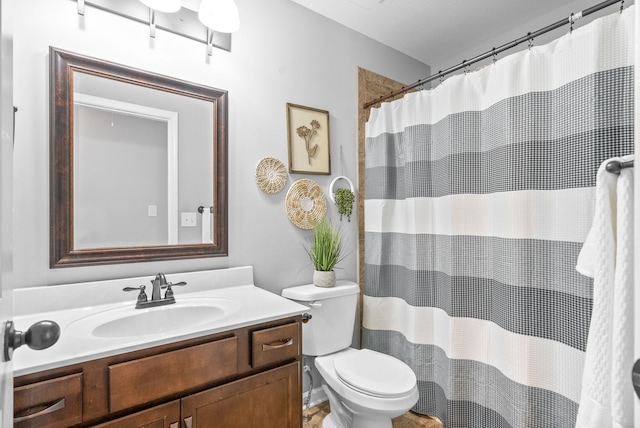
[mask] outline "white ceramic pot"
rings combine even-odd
[[[320,287],[333,287],[336,282],[336,275],[334,271],[319,271],[315,270],[313,277],[313,284]]]

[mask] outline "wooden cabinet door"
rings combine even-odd
[[[148,409],[108,422],[93,427],[96,428],[121,428],[125,427],[130,428],[180,428],[180,401],[176,400],[171,402]]]
[[[186,428],[245,428],[250,427],[273,428],[302,428],[302,396],[300,380],[300,370],[299,361],[214,388],[202,392],[182,399],[182,418]]]

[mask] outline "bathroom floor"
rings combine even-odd
[[[393,419],[393,428],[442,428],[442,424],[435,418],[427,416],[422,416],[408,412],[407,413],[397,418]],[[303,419],[303,428],[321,428],[323,418],[329,413],[329,402],[327,401],[317,406],[311,408],[304,412]]]

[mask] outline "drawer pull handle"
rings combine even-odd
[[[293,338],[289,338],[267,344],[263,344],[262,346],[262,350],[265,351],[277,349],[285,347],[290,346],[293,344]]]
[[[65,408],[65,398],[61,398],[61,399],[51,404],[47,407],[43,409],[27,415],[16,417],[14,419],[14,423],[25,421],[42,416],[46,414],[54,412]]]
[[[170,428],[178,428],[178,422],[172,422],[174,423],[170,423]]]
[[[190,417],[184,418],[185,428],[192,428],[192,416],[188,416]]]

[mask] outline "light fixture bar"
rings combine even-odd
[[[197,12],[183,7],[179,11],[172,13],[167,13],[154,11],[154,18],[155,28],[159,29],[188,38],[201,43],[227,51],[231,51],[231,33],[213,32],[209,39],[208,28],[199,21]],[[118,15],[141,23],[147,25],[151,25],[150,19],[151,15],[148,8],[138,1],[126,0],[71,0],[78,2],[78,14],[85,14],[80,12],[80,7],[86,5]]]
[[[150,8],[149,11],[149,21],[150,33],[150,37],[155,38],[156,30],[156,20],[155,22],[156,16],[156,12],[155,10]]]

